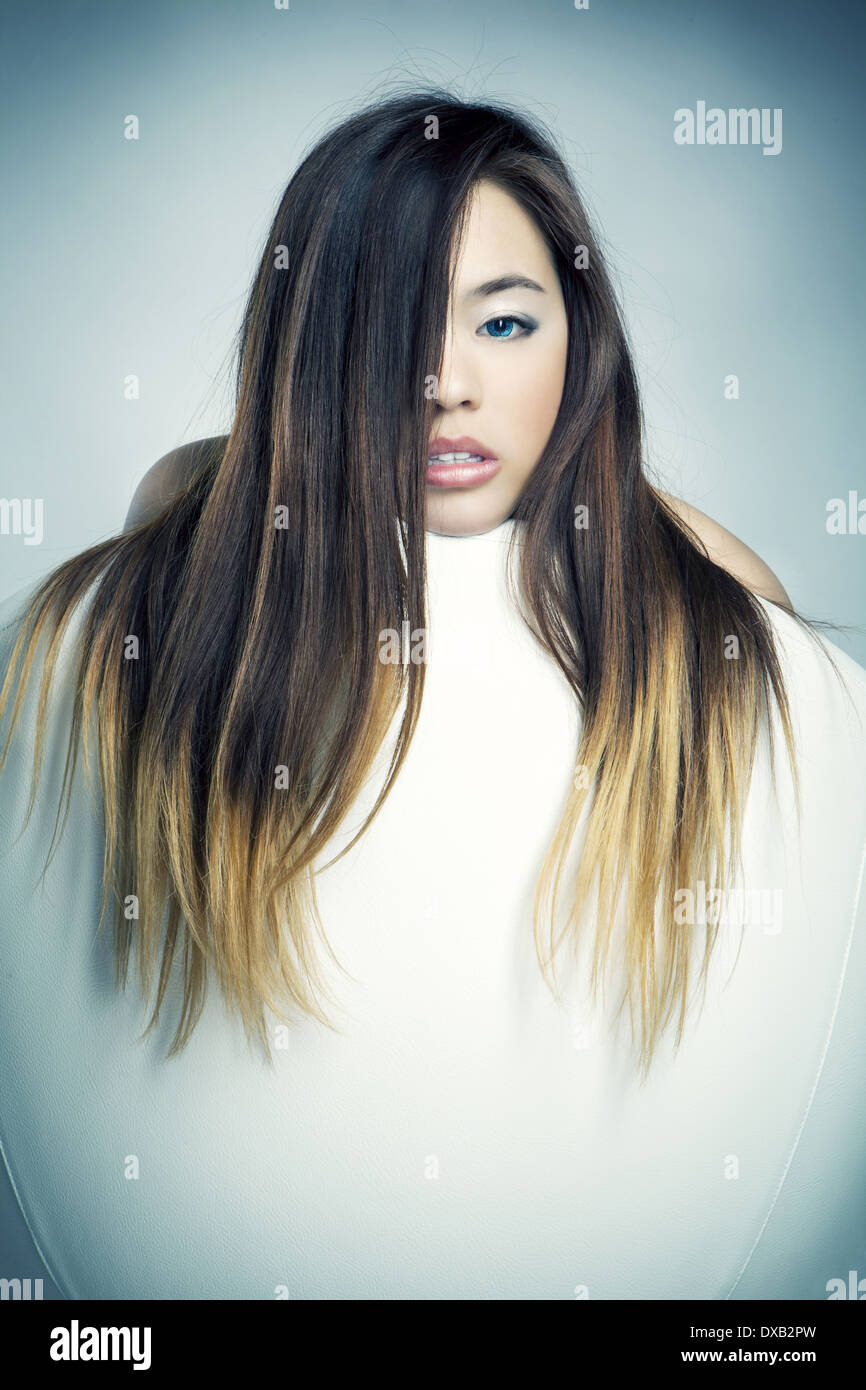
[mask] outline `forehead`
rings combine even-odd
[[[455,293],[459,296],[468,293],[479,283],[518,270],[547,286],[556,271],[546,243],[535,221],[516,199],[501,186],[488,180],[482,180],[473,191],[462,240],[456,255]]]

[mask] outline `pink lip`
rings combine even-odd
[[[432,440],[428,450],[428,457],[438,453],[447,452],[467,452],[480,455],[485,459],[496,459],[495,455],[473,437],[467,436],[452,437],[438,436]]]
[[[488,480],[500,470],[501,464],[479,441],[469,436],[450,437],[438,436],[429,445],[428,456],[444,452],[468,452],[482,456],[479,462],[448,462],[426,466],[426,478],[428,485],[445,488],[456,487],[471,487]]]

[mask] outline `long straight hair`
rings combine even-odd
[[[793,764],[794,750],[783,679],[766,613],[748,589],[716,564],[643,475],[639,396],[620,312],[594,235],[563,158],[541,125],[507,107],[431,90],[393,96],[356,112],[317,143],[287,185],[270,228],[240,328],[234,422],[222,456],[203,461],[188,485],[148,521],[63,563],[40,584],[26,609],[0,696],[1,716],[23,665],[0,767],[5,759],[38,642],[48,639],[39,700],[29,821],[42,759],[48,692],[60,643],[74,609],[87,596],[64,789],[94,719],[106,834],[100,932],[114,892],[116,980],[125,984],[134,947],[142,993],[149,997],[164,926],[157,996],[146,1032],[157,1022],[176,952],[183,958],[183,1006],[168,1056],[183,1050],[202,1011],[209,971],[270,1056],[265,1007],[280,1014],[288,1003],[330,1027],[313,939],[323,931],[316,905],[314,864],[351,807],[393,722],[400,715],[388,771],[373,809],[344,854],[370,826],[401,768],[421,708],[425,665],[379,660],[382,630],[425,627],[425,472],[454,266],[468,207],[479,179],[494,179],[534,217],[556,263],[569,324],[568,370],[554,430],[515,508],[523,616],[567,680],[583,713],[574,784],[540,873],[533,911],[534,942],[544,978],[562,941],[576,944],[597,877],[593,988],[604,978],[618,893],[626,886],[626,1001],[645,1071],[677,1005],[677,1046],[685,1019],[693,932],[674,921],[674,894],[697,880],[723,887],[738,856],[742,811],[762,721],[775,699]],[[584,839],[565,928],[555,931],[562,873],[585,812]],[[708,927],[702,963],[703,980],[718,927]],[[138,897],[138,918],[123,911],[129,894]]]

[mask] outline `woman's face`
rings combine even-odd
[[[509,517],[550,436],[560,404],[566,369],[568,326],[558,275],[547,245],[533,219],[509,193],[487,179],[477,185],[459,253],[452,300],[449,304],[444,360],[438,387],[438,409],[430,448],[434,455],[449,451],[488,455],[487,463],[448,461],[427,465],[426,529],[445,535],[466,536],[490,531]],[[532,283],[496,285],[507,277]]]

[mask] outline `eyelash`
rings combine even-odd
[[[509,315],[497,315],[486,321],[480,328],[486,328],[489,324],[500,323],[518,323],[525,331],[517,336],[512,333],[503,335],[481,334],[493,341],[507,341],[517,338],[527,337],[536,330],[538,325],[532,321],[519,315],[513,314]]]

